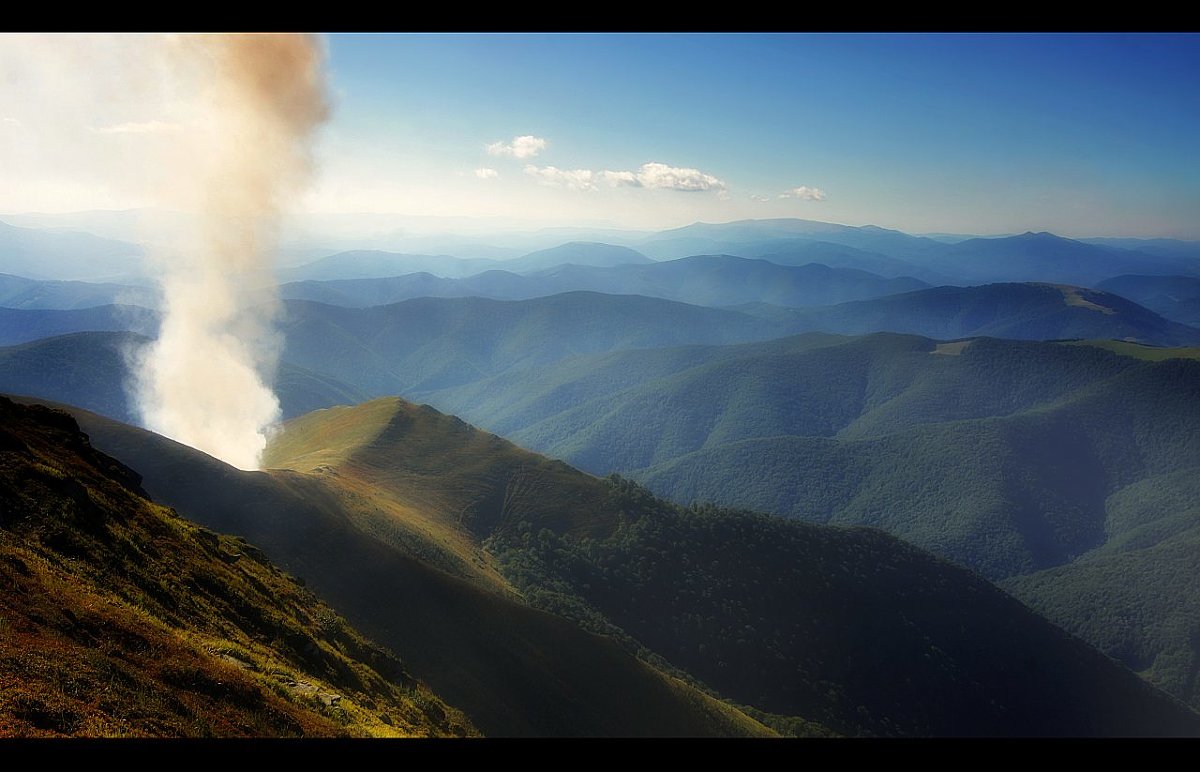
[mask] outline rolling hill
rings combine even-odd
[[[730,342],[775,337],[783,330],[779,324],[737,312],[689,305],[652,298],[579,292],[521,301],[500,301],[478,298],[445,299],[419,298],[387,306],[353,309],[289,300],[282,326],[287,342],[282,359],[313,371],[348,378],[353,386],[373,396],[432,389],[472,382],[516,367],[548,364],[574,354],[697,342]]]
[[[1122,339],[1167,346],[1192,345],[1200,341],[1200,330],[1171,321],[1123,297],[1108,292],[1064,285],[1029,283],[1002,283],[968,287],[938,287],[863,301],[849,302],[826,308],[797,310],[789,316],[775,313],[773,317],[795,329],[813,329],[853,335],[885,331],[916,334],[939,339],[984,336],[1031,340],[1082,339]]]
[[[685,344],[719,344],[768,340],[797,331],[816,328],[842,334],[891,329],[950,339],[987,334],[1015,338],[1133,339],[1153,343],[1196,343],[1200,331],[1167,321],[1121,297],[1095,291],[1045,285],[994,285],[970,288],[937,288],[819,309],[791,309],[759,304],[730,309],[707,308],[654,298],[579,292],[521,301],[419,298],[385,306],[351,308],[301,301],[286,301],[282,325],[286,343],[278,382],[285,415],[291,417],[313,409],[396,393],[428,399],[507,434],[525,426],[502,422],[494,412],[477,412],[477,402],[434,393],[479,384],[502,375],[508,380],[485,386],[502,402],[511,383],[520,383],[528,400],[545,391],[541,373],[532,371],[574,357]],[[0,385],[10,390],[67,400],[125,420],[119,364],[111,340],[100,337],[93,351],[86,337],[7,350]],[[156,323],[153,312],[138,308],[103,307],[74,311],[0,310],[0,338],[25,341],[81,330],[135,328],[148,333]],[[644,358],[627,373],[636,380],[646,365]],[[555,375],[547,383],[559,384],[565,376]],[[523,435],[523,441],[541,443],[541,439]],[[618,374],[616,383],[633,384]]]
[[[89,308],[70,310],[41,310],[0,308],[0,345],[6,346],[29,342],[49,337],[84,331],[130,331],[145,335],[156,335],[160,318],[156,312],[137,306],[106,305]]]
[[[875,226],[853,226],[791,218],[734,221],[725,223],[698,223],[653,234],[636,243],[638,249],[651,257],[662,260],[701,254],[728,252],[738,255],[743,245],[755,250],[779,251],[769,246],[770,242],[778,242],[808,239],[827,242],[875,253],[923,267],[931,258],[944,252],[947,245],[933,240]]]
[[[1190,276],[1154,276],[1122,275],[1100,282],[1098,288],[1130,299],[1160,314],[1168,319],[1193,326],[1200,325],[1200,277]]]
[[[882,262],[876,256],[871,263],[840,263],[832,251],[830,264],[874,271],[887,276],[908,275],[935,282],[961,284],[1038,281],[1094,287],[1101,280],[1128,273],[1200,275],[1194,244],[1185,242],[1097,239],[1084,241],[1069,239],[1043,232],[999,237],[969,237],[949,243],[874,226],[850,226],[796,219],[738,221],[718,224],[699,223],[654,234],[635,244],[639,250],[659,260],[721,252],[747,257],[762,257],[797,250],[802,254],[815,248],[804,242],[820,241],[884,257]],[[886,263],[898,260],[910,267],[900,275]]]
[[[51,281],[30,279],[18,276],[0,274],[0,307],[20,309],[52,309],[71,310],[118,304],[140,306],[153,309],[157,304],[156,292],[147,288],[128,285],[74,281]]]
[[[313,589],[356,627],[403,656],[406,668],[464,713],[486,735],[625,736],[689,736],[771,734],[770,730],[735,709],[634,658],[613,642],[585,632],[561,617],[532,609],[507,589],[475,545],[464,551],[464,539],[439,521],[450,516],[436,501],[417,509],[324,474],[241,472],[184,445],[83,411],[73,410],[96,445],[137,466],[151,495],[203,526],[236,532],[264,551],[272,561]],[[387,429],[395,415],[386,409],[351,425],[366,437]],[[495,439],[495,444],[512,449],[494,461],[501,471],[512,462],[516,448]],[[566,466],[544,461],[554,475]],[[509,479],[497,474],[499,487],[501,494]],[[429,488],[413,492],[419,498],[431,496]],[[453,464],[453,454],[440,462]]]
[[[725,306],[756,302],[795,307],[829,305],[849,300],[871,298],[919,289],[928,285],[909,277],[889,279],[857,269],[833,268],[823,265],[783,266],[763,260],[754,260],[726,255],[698,255],[690,257],[650,264],[606,268],[566,265],[530,275],[549,294],[574,290],[652,296],[700,305]]]
[[[417,299],[390,306],[354,309],[303,302],[287,302],[283,324],[287,345],[275,380],[285,417],[336,404],[353,404],[372,397],[415,389],[467,383],[523,365],[547,364],[578,353],[689,342],[723,342],[772,337],[781,331],[779,324],[732,311],[699,307],[648,298],[579,293],[519,302],[507,302],[470,298],[453,300]],[[157,325],[153,311],[102,307],[80,311],[39,311],[0,309],[0,335],[26,342],[0,349],[0,388],[78,404],[121,420],[133,420],[125,395],[122,350],[140,339],[134,333],[74,331]]]
[[[76,280],[125,283],[139,278],[142,273],[143,248],[133,243],[103,238],[84,231],[18,227],[0,221],[0,273],[40,279],[57,280]]]
[[[649,263],[651,259],[631,248],[595,242],[571,241],[509,259],[461,258],[446,254],[433,255],[396,253],[377,250],[360,250],[337,253],[306,264],[280,271],[281,280],[286,282],[367,279],[382,279],[417,273],[427,273],[435,277],[451,279],[464,278],[488,271],[501,271],[519,274],[542,270],[565,263],[595,266],[614,266],[629,263]]]
[[[426,395],[433,403],[594,473],[628,472],[675,501],[705,500],[816,521],[876,525],[996,579],[1064,563],[1104,541],[1105,497],[1143,478],[1186,466],[1200,454],[1188,401],[1200,386],[1200,363],[1185,360],[1141,361],[1093,347],[978,339],[953,345],[892,334],[850,340],[805,336],[758,344],[628,353],[567,360],[537,376],[509,376],[469,387]]]
[[[326,256],[310,263],[281,270],[278,275],[282,282],[316,280],[375,279],[422,272],[441,277],[461,277],[496,268],[500,262],[483,259],[463,259],[448,255],[409,254],[372,250],[354,250]]]
[[[514,259],[506,261],[496,267],[510,272],[525,273],[548,269],[559,265],[568,264],[601,267],[610,267],[628,264],[645,264],[654,262],[645,255],[628,247],[595,242],[572,241],[553,247],[535,251]]]
[[[22,406],[0,397],[0,667],[0,737],[119,736],[131,737],[318,736],[436,736],[476,734],[467,721],[410,676],[393,654],[368,641],[248,543],[195,526],[147,499],[136,473],[92,447],[71,416],[39,406]]]
[[[1182,258],[1192,261],[1193,266],[1200,261],[1200,241],[1192,241],[1164,238],[1080,238],[1082,242],[1131,250],[1153,255],[1160,255],[1172,258]]]
[[[1200,469],[1193,467],[1175,472],[1153,476],[1119,491],[1107,500],[1106,543],[1066,565],[1007,580],[1001,585],[1036,610],[1142,675],[1149,681],[1194,706],[1200,705],[1200,599],[1195,591],[1200,575],[1200,509],[1197,505]]]
[[[856,339],[811,334],[761,343],[594,354],[423,396],[442,408],[597,474],[620,470],[676,502],[710,501],[817,522],[876,526],[999,581],[1067,627],[1183,698],[1197,701],[1188,663],[1200,662],[1200,652],[1188,632],[1193,607],[1187,577],[1200,560],[1174,522],[1189,508],[1185,482],[1200,471],[1200,429],[1193,406],[1200,395],[1200,362],[1195,349],[1164,349],[1110,341],[1051,343],[974,339],[948,343],[883,333]],[[1136,605],[1162,613],[1154,623],[1098,634],[1101,621]],[[1051,581],[1070,576],[1105,577],[1078,581],[1077,604],[1056,598]],[[1120,572],[1105,566],[1136,562],[1143,581],[1123,585]],[[1135,517],[1123,513],[1140,500],[1160,502]],[[1137,555],[1112,552],[1117,543],[1136,546]],[[1122,518],[1142,529],[1132,542]],[[1108,610],[1091,615],[1068,610],[1098,606]]]
[[[1145,253],[1102,244],[1086,243],[1044,232],[993,238],[973,238],[952,245],[928,264],[933,269],[977,283],[993,282],[1050,282],[1091,287],[1108,278],[1129,273],[1177,273],[1181,267],[1192,265],[1194,270],[1200,270],[1200,263],[1171,255]]]
[[[603,481],[534,455],[427,408],[389,399],[306,415],[290,423],[268,450],[270,462],[290,469],[241,473],[182,446],[86,413],[76,413],[98,445],[143,469],[146,488],[194,518],[234,526],[288,570],[301,575],[353,623],[404,655],[407,668],[464,711],[485,733],[662,734],[766,731],[748,713],[790,732],[901,735],[1167,735],[1200,733],[1200,718],[977,577],[877,531],[816,526],[735,512],[680,510],[619,479]],[[741,712],[698,691],[701,683],[748,707]]]
[[[390,304],[419,297],[483,297],[497,299],[516,299],[541,296],[535,284],[516,273],[499,270],[490,270],[464,278],[443,278],[428,272],[410,273],[404,275],[372,279],[353,279],[289,282],[280,286],[280,296],[285,300],[304,300],[349,307],[365,307]]]
[[[740,257],[761,259],[784,266],[799,266],[816,263],[836,268],[848,268],[866,271],[888,278],[913,277],[934,285],[951,284],[948,278],[917,265],[881,253],[830,242],[805,239],[780,238],[761,242],[747,242],[728,245],[717,252],[734,254]]]
[[[766,303],[795,307],[828,305],[850,300],[879,297],[926,287],[925,283],[910,277],[888,278],[852,268],[833,268],[818,264],[783,266],[763,260],[753,260],[725,255],[703,255],[657,263],[645,259],[642,263],[596,267],[591,265],[565,264],[520,276],[507,267],[464,278],[441,278],[425,272],[387,278],[287,283],[280,290],[285,299],[300,299],[357,307],[386,304],[417,297],[479,297],[518,300],[578,291],[663,298],[697,305],[726,306],[748,303]]]

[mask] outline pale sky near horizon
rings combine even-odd
[[[896,228],[910,232],[1001,233],[1048,230],[1062,235],[1200,238],[1200,89],[1200,34],[708,34],[337,34],[325,37],[333,112],[314,144],[317,169],[302,206],[312,211],[509,218],[552,225],[599,222],[636,229],[751,218],[793,217]],[[52,37],[41,45],[49,68],[32,88],[13,77],[0,77],[0,211],[62,211],[147,205],[135,189],[137,148],[167,123],[162,116],[102,99],[123,83],[84,71],[72,78],[69,63],[79,39]],[[0,67],[13,67],[16,36],[0,35]],[[24,73],[42,63],[23,56]],[[122,41],[136,49],[138,36]]]

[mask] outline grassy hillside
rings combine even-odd
[[[473,734],[470,723],[412,678],[393,655],[364,639],[341,618],[244,541],[199,528],[145,497],[135,472],[93,449],[70,416],[38,406],[25,407],[0,397],[0,656],[0,736],[388,736]]]
[[[304,576],[336,596],[352,620],[385,625],[385,608],[404,608],[404,624],[389,623],[388,634],[405,638],[406,663],[482,725],[521,720],[536,734],[659,734],[677,734],[682,716],[708,715],[702,734],[750,731],[754,722],[684,683],[694,677],[729,698],[785,719],[764,719],[812,733],[823,724],[850,734],[1170,734],[1199,731],[1192,716],[1007,599],[984,603],[977,619],[978,592],[1002,597],[981,580],[881,535],[802,526],[773,519],[717,516],[703,527],[635,488],[589,477],[472,429],[452,417],[392,399],[332,410],[294,420],[272,448],[270,458],[297,470],[255,476],[258,485],[279,484],[343,513],[370,542],[353,545],[326,515],[317,546],[293,529],[308,519],[298,502],[272,517],[259,492],[254,523],[265,542],[307,563]],[[920,671],[914,659],[930,645],[955,654],[933,682],[890,690],[873,678],[854,678],[834,662],[834,652],[858,651],[878,635],[904,642],[885,657],[867,650],[850,670]],[[505,681],[503,701],[527,700],[518,717],[488,713],[488,690],[497,687],[496,657],[511,664],[517,651],[541,675]],[[546,706],[545,686],[567,678],[572,713],[529,711],[529,701]],[[834,608],[862,592],[895,615],[885,622]],[[758,636],[738,627],[694,627],[705,614],[742,618],[747,607],[756,611],[744,621],[777,632]],[[825,643],[815,648],[786,645],[815,613],[827,624]],[[559,573],[554,554],[562,552],[596,565],[590,578]],[[901,587],[958,587],[965,581],[969,598],[897,592]],[[811,587],[813,605],[797,606],[762,590],[774,586],[789,596],[802,585]],[[616,663],[638,662],[629,653],[641,653],[643,678],[670,687],[671,699]],[[1017,678],[1028,656],[1058,676]],[[789,575],[797,550],[811,557],[799,562],[824,580]],[[384,561],[367,544],[416,557],[416,562]],[[989,648],[976,637],[994,638],[997,630],[1027,630]],[[564,617],[607,636],[603,639],[559,627]],[[953,624],[938,626],[931,610],[947,608],[954,598]],[[405,530],[433,548],[422,555],[396,532]],[[1124,695],[1118,706],[1086,692],[1094,687]],[[240,520],[246,516],[211,501],[212,484],[200,482],[216,510]],[[285,516],[296,525],[284,538],[270,519]],[[895,559],[901,577],[879,575],[875,569]],[[195,496],[174,477],[169,486],[175,498]],[[513,591],[552,617],[509,602]],[[1037,701],[1073,707],[1065,713],[1031,708]],[[766,543],[780,545],[764,564],[754,562]],[[224,490],[245,473],[222,471]],[[773,693],[748,684],[790,683]],[[973,659],[968,652],[993,651],[995,659]],[[631,610],[620,605],[644,597],[647,604]],[[883,628],[865,636],[863,623]],[[725,673],[719,663],[744,663]],[[462,541],[438,540],[454,531]],[[491,584],[490,567],[504,584]]]
[[[472,429],[449,416],[391,399],[321,412],[293,421],[271,449],[272,462],[295,464],[293,472],[241,473],[127,429],[88,418],[97,439],[143,457],[148,486],[158,485],[211,517],[236,522],[268,551],[282,554],[350,619],[403,653],[409,666],[483,727],[506,727],[498,733],[709,734],[753,731],[754,721],[687,683],[695,678],[727,697],[773,715],[763,719],[812,734],[823,724],[846,734],[1166,734],[1200,732],[1196,718],[971,575],[881,534],[811,527],[769,518],[710,513],[697,520],[623,483],[597,480]],[[852,612],[868,596],[867,606],[890,609],[884,616]],[[923,665],[929,645],[950,654]],[[473,568],[471,549],[501,580],[493,584],[486,565]],[[437,536],[457,530],[461,551]],[[886,655],[866,641],[896,640]],[[563,566],[583,566],[590,574],[563,573]],[[255,501],[253,517],[239,507],[238,501]],[[536,609],[513,602],[514,590]],[[577,624],[606,636],[581,633]]]
[[[130,463],[145,475],[144,485],[151,495],[205,526],[239,534],[262,548],[271,559],[327,600],[356,627],[402,655],[407,669],[464,712],[487,735],[711,736],[772,734],[770,730],[741,712],[640,661],[613,642],[585,632],[561,617],[530,608],[492,578],[495,569],[474,565],[436,537],[446,531],[435,512],[426,518],[423,510],[407,511],[349,480],[338,486],[335,474],[316,476],[292,472],[242,472],[172,441],[76,409],[75,413],[97,445]],[[377,415],[378,425],[386,427],[389,421]],[[500,479],[501,491],[511,481]]]

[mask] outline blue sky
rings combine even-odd
[[[325,37],[334,111],[317,142],[318,173],[303,206],[314,211],[363,211],[504,218],[539,224],[598,223],[644,228],[756,217],[798,217],[926,232],[1001,233],[1044,230],[1075,236],[1120,235],[1200,238],[1200,88],[1200,35],[589,34],[413,35],[338,34]]]
[[[797,216],[929,231],[1004,232],[1045,229],[1074,235],[1128,234],[1200,237],[1200,160],[1196,130],[1200,123],[1200,35],[750,35],[332,35],[328,41],[337,113],[325,139],[330,161],[344,158],[354,174],[378,177],[374,190],[428,186],[447,194],[426,200],[431,213],[514,215],[533,209],[548,218],[608,220],[638,226],[745,217]],[[524,167],[635,172],[648,161],[701,171],[724,184],[708,190],[554,188]],[[546,139],[545,149],[527,159],[488,156],[485,144],[526,135]],[[824,200],[779,195],[802,186],[822,192]],[[476,168],[494,169],[497,176],[477,178]]]

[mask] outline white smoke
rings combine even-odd
[[[327,115],[322,52],[316,41],[303,35],[195,35],[175,40],[169,58],[177,77],[195,84],[196,109],[189,112],[193,119],[178,138],[178,183],[192,200],[196,226],[187,247],[162,262],[163,321],[158,338],[135,358],[136,402],[146,426],[245,469],[258,468],[269,427],[279,420],[281,407],[271,387],[281,343],[273,325],[279,302],[272,273],[276,231],[283,208],[308,177],[312,134]]]
[[[201,34],[193,35],[0,35],[0,101],[15,136],[0,149],[0,167],[12,178],[6,194],[24,189],[28,202],[13,209],[68,208],[74,191],[107,192],[113,200],[188,213],[178,243],[153,250],[151,269],[161,288],[163,319],[158,339],[130,356],[132,390],[143,425],[245,469],[257,469],[269,427],[278,421],[281,409],[271,388],[281,343],[274,322],[279,303],[272,270],[279,218],[309,177],[313,134],[328,115],[322,45],[315,37],[292,34]]]

